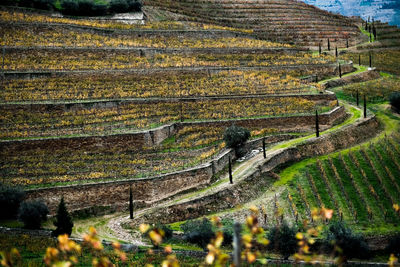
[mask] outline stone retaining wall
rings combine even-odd
[[[1,76],[5,79],[30,79],[52,77],[63,77],[72,75],[103,74],[105,75],[117,73],[122,73],[128,75],[131,73],[147,75],[160,72],[189,72],[207,71],[211,73],[217,73],[223,71],[230,71],[234,70],[243,71],[276,71],[285,70],[289,71],[293,70],[302,73],[306,73],[307,71],[311,71],[317,74],[320,79],[338,75],[338,66],[334,64],[330,64],[318,65],[310,64],[308,65],[275,66],[259,67],[215,67],[211,66],[207,67],[176,67],[160,68],[138,69],[110,70],[97,71],[95,70],[72,70],[60,71],[56,70],[36,71],[9,71],[3,72]],[[345,64],[341,66],[343,74],[352,72],[355,70],[352,64]]]
[[[144,147],[150,147],[161,143],[162,141],[176,133],[177,130],[186,126],[213,126],[228,127],[234,124],[240,126],[249,128],[256,127],[260,127],[277,128],[283,131],[291,130],[304,131],[310,130],[315,124],[315,119],[314,115],[306,115],[304,116],[278,117],[274,117],[255,119],[229,120],[218,121],[190,122],[176,123],[164,126],[147,131],[142,131],[134,133],[109,135],[103,136],[74,137],[62,138],[47,138],[32,140],[22,140],[0,141],[0,150],[6,150],[19,151],[52,147],[55,149],[65,147],[79,150],[86,149],[91,149],[100,147],[107,148],[133,149],[140,150]],[[319,117],[321,127],[328,127],[337,122],[344,120],[346,116],[344,107],[337,107],[330,112],[321,114]]]
[[[164,97],[156,98],[158,97],[143,99],[119,99],[103,101],[104,100],[89,100],[84,102],[68,103],[59,102],[49,103],[28,102],[19,104],[0,104],[0,111],[5,110],[10,112],[18,110],[40,112],[62,112],[96,108],[96,109],[117,107],[122,105],[143,104],[153,104],[169,102],[176,103],[189,103],[207,100],[212,101],[216,101],[236,99],[249,99],[258,98],[263,99],[286,98],[297,98],[297,99],[313,101],[318,105],[329,105],[331,101],[338,100],[334,93],[328,92],[324,94],[316,94],[304,95],[300,94],[278,95],[264,94],[266,95],[237,95],[215,96],[206,96],[178,98],[169,98]]]

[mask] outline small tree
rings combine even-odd
[[[64,234],[68,234],[68,236],[70,236],[72,232],[73,224],[72,218],[69,213],[66,207],[64,200],[64,198],[62,197],[57,210],[56,219],[53,224],[57,227],[56,228],[52,233],[53,236],[58,236]]]
[[[17,215],[20,204],[23,200],[25,196],[25,192],[19,187],[15,187],[3,184],[0,183],[0,218],[5,219],[11,219],[16,217]]]
[[[269,247],[274,250],[280,253],[286,261],[290,255],[294,253],[298,247],[297,245],[296,234],[299,230],[295,227],[290,227],[285,221],[280,225],[274,226],[270,231],[267,237],[270,243]]]
[[[41,225],[44,221],[46,221],[48,213],[49,213],[47,206],[42,201],[38,200],[35,200],[31,201],[26,201],[22,202],[18,212],[18,219],[22,222],[24,223],[24,227],[28,229],[40,229]]]
[[[250,133],[247,129],[233,125],[233,126],[227,128],[224,134],[224,140],[227,146],[228,147],[234,149],[236,154],[238,157],[242,156],[243,152],[241,149],[242,147],[250,137]]]

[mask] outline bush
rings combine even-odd
[[[141,2],[140,2],[136,0],[132,0],[130,1],[128,0],[129,10],[130,11],[137,11],[137,12],[141,11],[142,7],[142,6]]]
[[[233,241],[234,229],[234,220],[230,219],[222,219],[221,224],[222,222],[223,228],[222,228],[224,240],[223,241],[223,245],[228,246],[232,245]]]
[[[19,187],[14,187],[0,183],[0,218],[3,219],[11,219],[16,218],[20,204],[23,200],[25,196],[25,192]]]
[[[345,260],[352,258],[364,258],[368,257],[369,253],[367,244],[362,236],[363,235],[353,233],[351,229],[341,222],[333,222],[329,227],[328,231],[326,233],[326,238],[325,242],[326,242],[325,246],[331,251],[333,250],[333,244],[338,246],[343,250],[342,255]]]
[[[54,222],[54,226],[56,226],[56,228],[52,233],[53,236],[58,236],[64,234],[68,234],[68,236],[71,236],[73,225],[72,217],[70,215],[65,205],[64,198],[62,197],[57,210],[56,219]]]
[[[275,251],[280,253],[284,258],[286,260],[294,253],[298,247],[296,237],[295,237],[298,231],[297,227],[291,227],[285,222],[283,222],[282,225],[274,226],[269,232],[267,236],[270,242],[269,248]]]
[[[42,201],[38,200],[33,200],[35,201],[24,201],[21,205],[18,212],[18,219],[22,222],[24,223],[24,227],[30,229],[40,229],[42,222],[46,221],[48,213],[49,213],[47,206]]]
[[[50,10],[54,9],[53,8],[53,0],[34,0],[33,3],[33,7],[37,9]]]
[[[81,0],[77,1],[69,0],[64,0],[61,4],[62,12],[63,14],[77,16],[99,16],[106,15],[108,10],[107,11],[107,6],[103,4],[99,4],[95,3],[91,0]]]
[[[73,15],[78,13],[79,11],[79,6],[78,2],[77,2],[73,0],[66,0],[61,3],[62,13],[68,15]]]
[[[400,112],[400,92],[395,92],[391,94],[389,98],[391,106],[395,108]]]
[[[109,9],[110,13],[120,13],[127,12],[129,9],[129,5],[127,1],[125,0],[112,0],[109,5]]]
[[[387,247],[386,250],[388,254],[393,254],[397,257],[400,257],[400,235],[398,235],[391,238]]]
[[[173,231],[168,225],[157,223],[155,227],[153,228],[161,229],[164,233],[163,241],[167,241],[173,237]]]
[[[233,125],[225,130],[224,136],[224,140],[227,146],[228,147],[234,149],[237,156],[239,157],[243,155],[244,154],[242,150],[241,149],[242,147],[250,137],[250,133],[247,129]]]
[[[192,243],[196,244],[205,249],[207,245],[214,236],[213,228],[212,225],[211,221],[206,218],[202,219],[196,220],[190,220],[180,226],[184,233],[184,239],[189,242]]]

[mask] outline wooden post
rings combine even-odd
[[[180,121],[183,122],[184,121],[183,112],[183,103],[181,103],[180,110],[181,108],[180,113]]]
[[[328,51],[330,51],[330,39],[328,37]]]
[[[339,77],[342,78],[342,74],[340,62],[339,64]]]
[[[322,52],[321,43],[319,43],[319,54],[320,56]]]
[[[349,48],[349,41],[347,36],[346,41],[346,48]]]
[[[133,197],[132,190],[132,186],[130,186],[130,194],[129,203],[130,219],[133,219]]]
[[[2,50],[2,69],[4,73],[5,70],[5,47],[3,47]]]
[[[338,56],[338,50],[336,45],[335,50],[335,55],[337,59]]]
[[[263,156],[265,160],[266,157],[266,150],[265,137],[263,139],[263,144],[262,142],[263,148]]]
[[[367,105],[366,100],[366,96],[364,93],[364,118],[368,117],[367,116]]]
[[[241,224],[237,222],[235,222],[234,227],[233,246],[234,251],[233,252],[233,262],[235,267],[240,267],[241,263]]]
[[[372,55],[370,51],[369,54],[369,67],[372,68]]]
[[[361,66],[361,54],[359,54],[359,61],[358,59],[359,63],[359,66]]]
[[[316,137],[319,137],[320,136],[319,127],[319,121],[318,112],[316,109]]]
[[[231,156],[229,156],[229,166],[228,164],[229,168],[229,176],[230,184],[233,184],[233,182],[232,169]]]
[[[315,83],[318,83],[318,75],[316,73],[315,78]]]
[[[359,90],[357,90],[356,95],[356,101],[358,107],[359,105]]]

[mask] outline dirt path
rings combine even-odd
[[[141,246],[147,245],[142,241],[141,234],[136,230],[126,229],[123,226],[131,221],[126,213],[118,213],[116,214],[93,218],[76,222],[76,230],[74,230],[74,236],[76,237],[88,231],[90,225],[93,225],[98,231],[100,237],[106,240],[125,242]],[[134,219],[139,218],[143,215],[156,209],[162,209],[168,206],[189,201],[210,195],[222,190],[230,186],[228,174],[225,174],[220,180],[206,188],[195,192],[191,192],[173,197],[167,200],[155,204],[151,207],[139,210],[134,213]],[[233,211],[221,212],[217,214],[222,217],[231,218],[238,221],[242,221],[248,212],[248,207],[255,205],[259,207],[264,206],[269,211],[268,218],[274,218],[272,205],[275,195],[279,196],[284,193],[286,187],[272,187],[259,196],[255,196],[255,199],[245,204],[238,209]],[[234,166],[233,173],[233,182],[236,183],[245,178],[246,174],[254,170],[261,160],[263,160],[263,154],[260,150],[256,155]],[[281,149],[283,145],[292,145],[299,141],[303,141],[314,136],[310,136],[282,142],[278,145],[274,145],[266,151],[267,158],[274,153]],[[336,129],[355,121],[350,118],[347,122],[340,126],[332,127]],[[328,132],[334,129],[329,129]],[[267,222],[270,224],[271,220]]]

